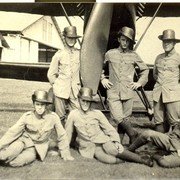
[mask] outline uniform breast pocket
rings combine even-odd
[[[68,61],[63,60],[61,61],[60,62],[60,67],[59,65],[60,73],[61,73],[65,74],[69,72],[70,70],[70,62]]]
[[[132,60],[125,60],[125,64],[129,65],[133,65],[134,67],[134,61]]]
[[[99,132],[100,131],[100,127],[98,123],[99,122],[93,121],[89,123],[90,129],[89,127],[89,131],[93,134],[95,134]]]
[[[45,138],[51,135],[51,134],[53,130],[53,129],[54,128],[51,127],[47,128],[41,131],[39,131],[41,135],[41,138]]]
[[[37,133],[38,129],[34,126],[29,124],[27,124],[25,128],[28,132],[33,133]]]
[[[134,69],[134,61],[132,60],[126,60],[124,65],[124,69],[128,70],[126,71],[131,71],[132,69],[133,67]]]
[[[75,127],[77,131],[85,131],[85,125],[83,123],[79,122],[76,121],[74,124]]]

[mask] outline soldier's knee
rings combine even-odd
[[[24,158],[21,156],[18,157],[13,160],[14,161],[9,162],[9,165],[13,167],[19,167],[29,164],[35,160],[35,156],[33,155],[31,156],[30,154],[29,157],[24,157]]]
[[[0,160],[2,161],[4,161],[9,157],[5,154],[0,154]]]
[[[164,156],[157,161],[160,166],[167,168],[171,168],[180,167],[180,160],[179,156],[169,155],[168,156]]]
[[[13,159],[14,155],[10,155],[10,153],[4,150],[0,151],[0,160],[5,161],[9,159]]]
[[[162,167],[169,168],[174,166],[170,163],[170,162],[163,158],[161,158],[158,160],[158,164]]]
[[[15,160],[17,159],[14,160],[10,162],[9,163],[10,166],[15,167],[20,167],[26,164],[26,163],[21,160]]]
[[[102,147],[98,146],[100,147],[96,147],[95,152],[95,157],[98,157],[102,155],[103,151]]]
[[[95,158],[101,162],[109,164],[113,164],[118,163],[117,158],[111,155],[106,154],[105,152],[99,149],[97,149],[95,154]]]
[[[148,140],[146,139],[150,139],[148,138],[152,136],[152,130],[147,130],[141,133],[143,134],[140,135],[142,138]]]

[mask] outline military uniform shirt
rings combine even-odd
[[[60,50],[53,56],[48,72],[48,77],[49,81],[52,85],[55,96],[62,98],[68,99],[70,95],[71,91],[72,91],[75,97],[77,98],[77,95],[80,88],[80,82],[79,73],[80,65],[79,54],[79,50],[74,48],[73,49],[65,48],[61,50]]]
[[[134,93],[130,86],[130,83],[133,82],[134,75],[135,71],[135,66],[138,66],[141,72],[140,75],[138,82],[143,86],[147,83],[149,70],[147,66],[141,59],[138,55],[138,54],[134,52],[129,50],[125,52],[119,47],[120,48],[113,49],[108,51],[105,55],[105,62],[108,61],[109,63],[109,81],[113,83],[113,85],[109,91],[113,93],[115,92],[119,94],[121,100],[125,100],[130,99],[134,96]]]
[[[35,146],[35,148],[41,159],[42,160],[44,159],[46,155],[48,150],[49,138],[53,130],[55,129],[57,134],[58,147],[61,153],[62,157],[68,153],[70,153],[69,150],[69,145],[68,138],[66,132],[62,126],[59,117],[53,112],[48,112],[40,119],[38,119],[35,115],[33,111],[31,111],[26,113],[17,121],[15,125],[10,128],[0,140],[0,149],[2,149],[14,141],[18,138],[25,143],[25,148],[27,148],[33,146]]]
[[[118,134],[114,128],[111,125],[101,111],[97,110],[91,110],[84,114],[79,110],[78,109],[71,111],[71,112],[68,117],[65,127],[66,131],[68,135],[69,139],[71,139],[73,131],[73,127],[75,127],[77,134],[77,140],[79,144],[79,150],[81,155],[88,158],[93,158],[94,156],[95,148],[95,144],[101,144],[105,143],[109,141],[119,142],[120,144],[120,139]]]
[[[174,50],[171,51],[166,57],[165,53],[158,55],[155,61],[155,63],[153,71],[154,77],[156,81],[153,92],[153,100],[157,102],[158,102],[161,95],[162,95],[163,104],[164,103],[179,101],[180,99],[180,55]]]

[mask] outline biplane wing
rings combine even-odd
[[[61,3],[0,3],[0,11],[4,11],[19,12],[25,13],[38,14],[52,16],[64,16],[64,11],[63,13],[62,8],[60,4]],[[82,4],[80,7],[80,3],[63,3],[63,7],[64,6],[66,10],[68,15],[71,16],[81,15],[81,13],[83,14],[85,8],[82,8]]]

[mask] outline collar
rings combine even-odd
[[[84,112],[84,111],[80,109],[79,112],[80,110],[80,114],[84,115],[88,115],[92,110],[91,108],[86,112]]]
[[[176,53],[175,49],[174,48],[169,52],[165,52],[165,57],[169,57]]]
[[[119,45],[118,49],[120,53],[126,53],[131,51],[127,48],[126,50],[123,50]]]
[[[46,110],[42,116],[39,116],[36,112],[35,114],[35,110],[34,109],[33,113],[36,118],[40,120],[43,119],[44,119],[44,117],[48,114],[48,110]]]
[[[77,49],[73,46],[74,47],[69,47],[67,44],[65,47],[66,50],[71,52],[76,50]]]

